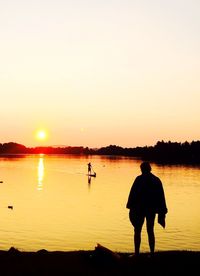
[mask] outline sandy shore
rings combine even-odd
[[[49,252],[45,250],[41,250],[37,252],[21,252],[11,247],[11,249],[7,251],[0,251],[0,272],[2,276],[12,275],[27,276],[54,275],[58,276],[59,275],[89,275],[93,276],[98,275],[124,275],[122,276],[131,275],[177,275],[199,275],[194,272],[199,271],[200,259],[200,251],[196,252],[190,251],[174,251],[156,252],[154,257],[150,257],[148,253],[141,253],[140,257],[135,259],[134,255],[130,257],[130,253],[124,253],[110,254],[110,252],[100,251],[102,250],[86,251],[60,252]]]

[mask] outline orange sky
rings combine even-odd
[[[50,1],[44,0],[27,1],[23,0],[8,0],[1,4],[0,17],[1,29],[0,60],[1,130],[0,143],[12,141],[21,143],[27,146],[46,145],[80,145],[92,147],[96,147],[114,144],[130,147],[134,146],[153,145],[159,140],[183,141],[200,140],[200,134],[200,84],[199,80],[200,64],[200,34],[199,1],[169,0],[116,1],[78,0],[70,1],[54,0]],[[48,139],[44,141],[36,141],[35,132],[42,127],[48,132]]]

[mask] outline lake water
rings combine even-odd
[[[23,251],[36,251],[44,248],[51,251],[58,250],[66,251],[75,250],[93,250],[97,242],[115,251],[128,252],[133,252],[133,229],[129,221],[126,205],[128,195],[134,179],[140,172],[140,160],[125,158],[92,156],[88,157],[66,156],[28,155],[21,157],[0,157],[0,178],[3,182],[0,186],[0,250],[6,250],[13,246]],[[164,229],[156,222],[155,226],[156,246],[156,251],[169,250],[200,250],[200,167],[184,166],[163,166],[152,164],[152,172],[162,179],[168,210],[166,222],[166,229]],[[149,251],[145,224],[142,234],[141,252]],[[90,161],[97,175],[88,184],[87,165]],[[13,210],[7,207],[13,205]]]

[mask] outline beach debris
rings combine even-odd
[[[14,256],[20,255],[21,253],[17,248],[13,247],[12,247],[8,250],[8,254]]]
[[[3,183],[3,181],[0,181],[0,183]]]
[[[13,206],[12,205],[8,205],[8,209],[9,209],[13,210]]]
[[[95,248],[95,252],[99,259],[106,261],[118,261],[122,258],[121,257],[118,253],[114,252],[106,247],[101,245],[102,244],[97,243],[97,246]]]

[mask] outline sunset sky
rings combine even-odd
[[[7,0],[0,3],[0,101],[1,105],[0,110],[1,125],[0,134],[0,143],[13,141],[27,146],[48,145],[62,145],[98,147],[113,144],[129,147],[149,145],[153,145],[159,140],[184,142],[185,141],[200,140],[200,0],[194,0],[33,0]],[[37,139],[36,133],[39,129],[46,131],[46,139]]]

